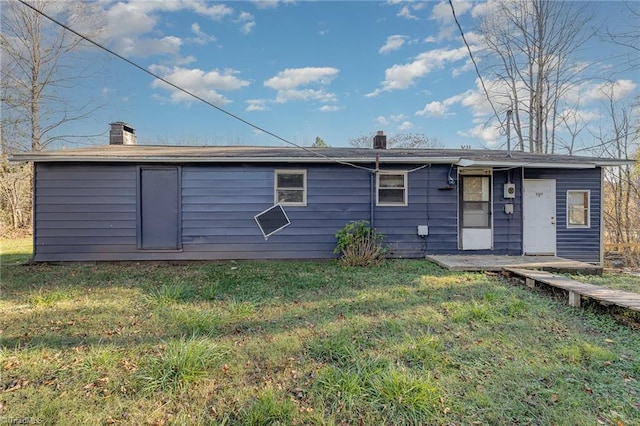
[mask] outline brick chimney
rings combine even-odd
[[[109,142],[110,145],[137,145],[137,139],[135,133],[135,129],[129,126],[123,122],[114,122],[110,123]]]
[[[386,136],[383,131],[377,131],[377,134],[374,136],[373,141],[373,148],[376,149],[386,149],[387,147],[387,143]]]

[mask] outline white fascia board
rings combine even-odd
[[[582,169],[591,169],[596,167],[596,164],[592,163],[570,163],[560,162],[556,163],[548,162],[534,162],[512,161],[475,160],[461,159],[456,165],[463,167],[510,167],[514,168],[518,167],[535,168],[559,168]]]
[[[599,160],[594,162],[597,166],[608,167],[608,166],[613,167],[619,167],[623,165],[634,165],[636,162],[636,160],[610,160],[602,159],[604,160]]]

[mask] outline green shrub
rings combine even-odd
[[[386,251],[382,244],[385,235],[378,232],[365,220],[349,222],[340,230],[335,234],[337,241],[337,245],[334,252],[341,255],[342,262],[350,266],[367,266],[379,264],[383,262]]]

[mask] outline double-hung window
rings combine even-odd
[[[408,203],[407,172],[379,172],[377,175],[377,197],[376,204],[379,206],[407,206]]]
[[[590,191],[586,190],[569,190],[567,193],[567,228],[586,228],[590,227]]]
[[[279,204],[289,206],[306,206],[306,170],[275,170],[274,195],[274,204]]]

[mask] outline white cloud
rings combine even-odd
[[[455,78],[461,75],[466,72],[473,71],[474,67],[473,63],[470,58],[466,61],[465,61],[464,65],[460,67],[454,67],[451,72],[451,76]]]
[[[153,30],[157,22],[157,17],[150,15],[148,11],[133,3],[128,3],[118,2],[106,12],[107,22],[109,28],[108,32],[110,39],[117,40],[121,37],[126,36],[130,37],[147,33]]]
[[[430,19],[437,21],[440,25],[438,39],[448,39],[459,36],[451,8],[450,4],[446,1],[441,1],[433,7]],[[461,16],[472,8],[472,3],[468,1],[454,1],[453,6],[457,16]]]
[[[321,89],[320,90],[308,89],[284,89],[278,91],[276,98],[276,102],[281,103],[285,103],[291,101],[309,101],[314,100],[325,103],[328,103],[337,101],[337,97],[333,93],[327,92]]]
[[[251,0],[251,3],[253,3],[257,9],[274,9],[278,7],[278,0]]]
[[[386,126],[389,122],[388,121],[384,116],[379,116],[375,119],[376,123]]]
[[[211,18],[211,19],[219,21],[228,16],[232,15],[234,11],[233,8],[229,7],[225,4],[204,2],[196,0],[184,0],[183,3],[185,7],[184,8],[192,10],[198,14]],[[161,4],[166,2],[151,2]]]
[[[168,81],[216,105],[222,105],[231,102],[217,91],[227,91],[236,90],[249,85],[249,82],[241,79],[237,77],[237,71],[228,69],[221,72],[214,70],[206,72],[199,69],[190,69],[178,67],[170,68],[159,65],[152,65],[150,68],[151,71],[161,76]],[[173,103],[185,102],[189,103],[194,101],[195,99],[185,93],[174,88],[159,80],[155,80],[151,85],[152,87],[165,89],[171,91],[171,99]]]
[[[302,85],[306,85],[312,83],[319,83],[325,85],[331,82],[337,75],[339,71],[338,69],[330,67],[308,67],[304,68],[287,69],[278,73],[276,76],[265,81],[264,85],[277,90],[294,88]]]
[[[415,80],[425,76],[432,71],[436,69],[442,68],[447,64],[456,62],[466,57],[467,53],[466,48],[462,47],[450,50],[446,49],[435,49],[422,53],[415,58],[413,62],[400,65],[395,65],[385,70],[385,79],[382,83],[382,87],[366,95],[368,97],[375,96],[384,91],[399,90],[406,89],[413,85]]]
[[[567,108],[560,112],[559,117],[562,120],[569,126],[578,126],[582,123],[586,123],[595,120],[599,119],[601,115],[598,111],[592,110],[580,110],[572,108]]]
[[[430,18],[442,22],[452,22],[453,18],[450,6],[447,1],[441,1],[433,7],[432,12]]]
[[[409,130],[414,127],[413,123],[412,123],[408,121],[404,121],[398,126],[398,130],[401,131],[405,131]]]
[[[402,114],[392,114],[387,117],[382,116],[378,116],[375,120],[376,123],[382,126],[396,125],[398,131],[406,131],[414,127],[414,124],[407,120],[407,115],[400,113]]]
[[[182,10],[188,10],[205,17],[218,21],[233,14],[234,9],[222,4],[211,4],[195,0],[167,0],[163,1],[143,1],[117,2],[103,12],[106,17],[107,29],[104,34],[109,38],[105,42],[110,42],[114,50],[126,56],[139,56],[143,57],[156,54],[176,54],[180,47],[176,42],[179,38],[174,36],[156,35],[159,18],[157,14],[161,12],[176,12]],[[201,32],[199,23],[191,27],[198,38],[192,40],[197,43],[211,41],[212,37]],[[154,36],[143,37],[147,34],[154,34]]]
[[[494,147],[494,148],[502,142],[506,141],[505,137],[500,132],[499,123],[494,121],[484,124],[478,124],[469,130],[467,131],[459,131],[458,134],[462,136],[475,138],[483,141],[484,145],[488,147]]]
[[[388,36],[385,45],[380,48],[379,51],[380,54],[386,54],[393,51],[400,49],[404,45],[406,37],[401,35],[391,35],[393,36]]]
[[[267,111],[268,109],[266,105],[267,100],[261,99],[252,99],[246,101],[248,105],[245,111]]]
[[[272,9],[276,8],[281,4],[285,4],[292,3],[296,0],[251,0],[251,3],[253,3],[257,9]]]
[[[196,61],[196,58],[190,55],[189,56],[183,57],[179,57],[173,58],[173,62],[177,65],[187,65]]]
[[[473,108],[476,100],[477,92],[469,90],[465,92],[448,98],[443,101],[433,101],[425,105],[425,107],[421,110],[416,112],[415,115],[421,116],[440,117],[446,115],[453,115],[449,111],[449,109],[452,105],[460,103],[461,104]]]
[[[144,34],[153,30],[158,20],[154,13],[166,11],[173,12],[184,10],[189,10],[194,12],[199,15],[218,21],[233,14],[234,10],[223,4],[217,4],[207,3],[196,0],[165,0],[163,1],[131,1],[127,3],[121,2],[115,3],[111,8],[106,11],[108,21],[110,25],[109,35],[112,40],[120,35]]]
[[[420,1],[415,1],[417,2],[412,2],[411,5],[412,9],[417,11],[422,10],[426,8],[428,2]]]
[[[406,18],[407,19],[415,20],[419,19],[416,16],[412,15],[409,5],[404,5],[401,9],[397,14],[398,17]]]
[[[241,30],[244,34],[248,34],[252,31],[256,24],[255,19],[253,15],[247,12],[241,12],[237,20],[241,25]]]
[[[192,38],[191,41],[197,44],[205,44],[209,42],[215,42],[217,37],[204,33],[198,23],[193,23],[191,26],[191,30],[196,37]]]
[[[182,42],[179,38],[172,36],[167,36],[159,39],[139,38],[122,38],[116,42],[115,50],[120,54],[124,56],[129,56],[146,57],[154,55],[175,55],[179,53]]]
[[[433,19],[446,24],[454,23],[454,20],[450,4],[446,1],[442,1],[433,7],[431,15],[431,19]],[[463,1],[453,1],[453,5],[457,16],[460,16],[472,9],[473,5],[471,2],[462,0]]]
[[[318,111],[325,112],[332,112],[339,111],[340,109],[340,107],[336,105],[324,105],[318,109],[320,110]]]
[[[307,67],[305,68],[287,69],[278,73],[277,75],[265,81],[264,86],[271,88],[277,91],[276,102],[283,103],[296,100],[315,100],[327,103],[336,101],[335,94],[327,92],[323,89],[302,89],[302,87],[312,85],[327,86],[339,73],[339,69],[328,67]]]
[[[447,113],[448,107],[442,102],[437,101],[433,101],[425,105],[426,106],[421,110],[416,112],[415,114],[421,116],[427,116],[436,117],[443,116]]]
[[[562,109],[559,114],[558,119],[565,118],[569,126],[580,126],[598,121],[602,118],[601,113],[597,110],[598,105],[610,98],[617,102],[631,98],[637,92],[638,84],[630,80],[621,79],[613,82],[602,82],[586,81],[569,87],[560,101],[559,105]],[[475,79],[476,88],[442,100],[434,100],[426,104],[424,108],[414,113],[419,116],[440,117],[452,114],[451,107],[455,105],[468,109],[474,118],[474,127],[465,131],[460,131],[460,135],[481,140],[488,146],[494,146],[504,143],[505,139],[504,135],[500,133],[500,123],[493,117],[494,111],[486,96],[479,79]],[[506,82],[498,80],[484,80],[494,108],[498,111],[505,111],[511,107],[511,100],[513,92]],[[527,105],[529,93],[524,83],[519,83],[515,89],[522,105]],[[523,113],[520,117],[522,126],[527,127],[527,115]]]
[[[247,22],[242,25],[241,28],[241,32],[245,33],[243,34],[248,34],[252,32],[256,24],[254,21],[250,21],[252,22]]]
[[[493,13],[494,11],[499,5],[497,1],[486,1],[482,2],[478,2],[475,6],[472,7],[471,12],[471,16],[476,19],[484,17]]]
[[[589,102],[606,100],[610,98],[615,101],[619,101],[635,91],[638,85],[631,80],[623,79],[612,82],[608,82],[598,83],[589,81],[572,87],[567,94],[567,100],[571,102],[584,104]]]

